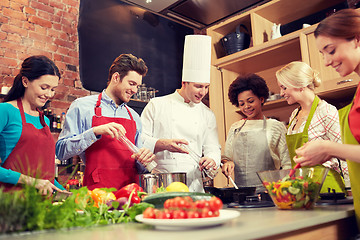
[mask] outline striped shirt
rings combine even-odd
[[[340,143],[342,143],[341,138],[341,133],[339,121],[339,116],[336,107],[330,104],[323,100],[321,100],[318,105],[311,121],[308,130],[308,141],[311,141],[319,139],[328,140]],[[347,165],[345,161],[339,161],[337,158],[332,158],[331,160],[324,163],[323,166],[331,168],[340,173],[341,171],[339,166],[339,162],[340,162],[343,176],[345,181],[347,181],[349,177],[348,174],[348,169]],[[301,126],[297,130],[293,130],[295,125],[297,122],[296,115],[299,109],[295,109],[292,113],[289,122],[292,124],[288,126],[287,135],[295,134],[303,132],[306,122],[306,120],[302,122]],[[292,121],[293,117],[295,119]]]

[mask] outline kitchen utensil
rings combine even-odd
[[[139,177],[139,184],[143,189],[145,192],[149,194],[156,193],[156,191],[159,187],[160,186],[159,181],[159,177],[158,175],[149,173],[150,174],[140,174]]]
[[[274,203],[279,209],[312,209],[319,196],[319,193],[329,169],[326,168],[302,167],[295,170],[295,173],[291,179],[289,176],[291,169],[274,170],[270,171],[257,172],[257,173],[265,188],[266,188]]]
[[[236,189],[238,189],[238,187],[235,183],[231,176],[225,176],[228,178],[235,188]],[[220,167],[224,166],[223,165],[223,163],[220,163]]]
[[[221,39],[221,42],[225,50],[227,55],[243,50],[249,47],[251,38],[248,30],[246,26],[242,24],[241,24],[236,27],[236,31],[228,34]],[[241,32],[240,29],[241,27],[247,31],[245,32]]]
[[[240,198],[244,200],[246,196],[250,196],[255,194],[256,188],[257,187],[239,187],[238,189],[232,188],[219,188],[207,186],[204,187],[205,192],[212,194],[215,196],[219,197],[224,203],[229,203],[235,201],[239,201],[238,199]]]
[[[58,202],[60,202],[64,200],[73,194],[71,193],[73,192],[61,192],[60,190],[60,192],[56,190],[54,190],[53,195],[53,201]]]
[[[156,191],[159,187],[163,187],[165,188],[173,182],[181,182],[185,184],[187,184],[186,177],[186,173],[184,172],[177,172],[173,173],[158,173],[140,174],[139,177],[139,184],[144,190],[146,192],[149,194],[155,193]]]
[[[300,168],[301,167],[300,163],[297,163],[294,168],[290,170],[289,175],[289,177],[292,177],[295,173],[296,169]]]
[[[189,156],[199,165],[199,161],[201,158],[201,156],[200,156],[195,152],[187,145],[185,144],[183,144],[180,146],[189,152]],[[216,170],[208,169],[203,169],[202,172],[202,178],[205,179],[208,177],[211,179],[212,179],[216,176],[217,172]]]
[[[137,153],[139,152],[139,148],[130,141],[125,135],[121,135],[119,139],[124,145],[128,147],[129,150],[133,153]],[[151,172],[157,165],[155,161],[153,161],[149,163],[144,167],[148,168],[146,169]]]

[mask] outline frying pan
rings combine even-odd
[[[232,188],[219,188],[207,186],[204,186],[205,192],[206,192],[214,195],[221,199],[224,203],[239,202],[243,202],[247,196],[255,195],[256,187],[239,187],[238,189]]]

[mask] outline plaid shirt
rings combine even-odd
[[[341,133],[339,121],[339,117],[337,109],[332,105],[323,100],[319,104],[316,109],[308,129],[308,141],[312,141],[318,139],[328,140],[340,143],[342,143],[341,138]],[[323,166],[331,168],[340,173],[341,173],[342,169],[342,174],[345,180],[349,179],[348,173],[348,169],[346,161],[340,161],[336,158],[332,158],[331,160],[324,163]],[[307,121],[302,122],[300,128],[296,130],[292,130],[294,127],[297,121],[296,119],[292,120],[296,115],[299,109],[295,109],[292,113],[289,122],[293,121],[288,128],[287,133],[289,135],[303,132],[306,122]],[[339,161],[341,165],[341,170],[339,166]]]

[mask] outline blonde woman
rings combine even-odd
[[[276,72],[276,75],[280,89],[280,94],[285,98],[289,105],[297,103],[301,105],[296,109],[291,114],[287,131],[286,139],[293,167],[295,163],[293,159],[296,155],[295,150],[307,142],[319,139],[328,140],[335,142],[341,143],[341,137],[339,120],[339,116],[336,107],[319,98],[314,92],[314,88],[319,86],[321,82],[317,71],[313,70],[309,65],[303,62],[296,61],[288,64]],[[316,168],[328,167],[330,170],[320,192],[326,192],[335,190],[337,192],[346,192],[343,177],[348,180],[348,174],[346,162],[341,163],[336,157],[320,165]]]

